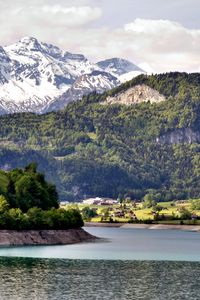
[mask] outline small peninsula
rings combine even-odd
[[[70,209],[59,208],[59,201],[57,192],[55,186],[47,182],[43,174],[37,172],[37,164],[31,163],[24,169],[17,169],[10,171],[0,171],[0,246],[17,245],[56,245],[77,243],[96,239],[81,228],[84,224],[80,212],[75,209]]]
[[[61,245],[72,244],[90,241],[94,241],[96,238],[81,228],[75,228],[77,229],[55,230],[23,230],[19,231],[15,230],[0,230],[0,246],[15,246],[36,245]]]

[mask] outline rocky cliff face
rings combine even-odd
[[[157,91],[153,89],[146,85],[142,84],[143,85],[137,85],[128,89],[124,92],[121,92],[112,97],[108,96],[105,103],[108,104],[117,104],[130,105],[137,104],[143,102],[148,102],[152,103],[156,102],[156,103],[167,100],[166,99],[166,98]]]
[[[156,139],[156,142],[162,144],[184,144],[200,143],[200,133],[198,132],[196,132],[189,128],[185,128],[183,129],[177,129],[171,132],[161,136]]]

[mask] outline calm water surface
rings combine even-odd
[[[128,299],[169,300],[182,300],[186,299],[193,300],[200,299],[200,233],[166,230],[124,229],[120,228],[87,228],[88,231],[95,235],[100,236],[107,239],[97,243],[87,243],[67,246],[25,247],[0,248],[0,300],[43,299],[57,300],[67,299],[72,300],[109,299],[124,300]]]
[[[56,258],[69,259],[122,260],[162,260],[185,261],[200,261],[200,233],[174,230],[159,230],[137,229],[109,228],[88,228],[85,229],[94,235],[105,239],[98,242],[59,246],[42,246],[20,247],[0,248],[0,256],[34,257],[41,258]]]

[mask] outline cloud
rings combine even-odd
[[[200,66],[200,30],[189,29],[176,22],[174,22],[167,20],[151,20],[137,19],[133,22],[125,25],[124,28],[125,33],[135,41],[138,46],[138,52],[140,52],[140,57],[144,59],[146,55],[149,62],[154,69],[166,71],[173,70],[179,70],[198,71]]]
[[[86,0],[72,1],[75,3],[81,3],[86,5],[73,5],[71,0],[58,0],[55,6],[55,1],[47,0],[33,0],[35,1],[27,0],[15,0],[14,6],[12,1],[9,0],[5,2],[0,0],[0,17],[1,25],[0,40],[3,42],[9,43],[21,38],[21,37],[29,35],[34,36],[39,38],[43,38],[53,35],[56,43],[56,34],[59,39],[60,36],[65,34],[65,31],[75,28],[83,28],[95,20],[101,17],[102,12],[99,7],[93,7],[88,5]]]
[[[172,22],[168,20],[157,20],[139,19],[139,18],[134,21],[135,22],[129,23],[124,25],[124,30],[128,32],[132,32],[142,34],[154,34],[163,33],[163,29],[166,32],[176,31],[182,29],[182,27],[179,23],[175,22]]]
[[[137,18],[131,22],[117,27],[108,26],[113,22],[111,18],[109,23],[99,26],[94,22],[104,16],[104,11],[101,7],[102,0],[57,0],[55,5],[55,0],[15,0],[14,5],[12,0],[6,1],[0,1],[0,19],[1,23],[0,40],[1,46],[15,42],[25,36],[33,36],[37,38],[41,41],[48,42],[59,46],[64,50],[78,53],[82,53],[94,61],[111,57],[120,57],[128,59],[149,70],[153,70],[157,72],[173,71],[177,70],[182,71],[200,71],[200,29],[190,29],[185,27],[180,23],[164,19],[147,19]],[[115,12],[115,7],[111,9]]]
[[[40,10],[44,13],[44,17],[49,18],[54,18],[56,25],[58,26],[60,25],[68,27],[79,27],[89,23],[101,17],[102,12],[100,8],[96,7],[93,8],[88,6],[76,7],[75,6],[69,7],[58,5],[54,5],[52,6],[48,5],[44,5]]]
[[[82,39],[81,50],[93,57],[102,58],[108,56],[118,56],[127,58],[141,65],[147,66],[148,70],[153,70],[157,72],[174,71],[178,70],[191,72],[200,71],[200,29],[189,29],[176,22],[165,20],[136,19],[133,22],[126,24],[122,27],[111,31],[108,29],[103,29],[100,31],[95,33],[96,39],[94,36],[90,36],[91,32],[87,32],[84,36],[85,42]]]

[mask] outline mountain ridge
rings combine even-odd
[[[10,46],[0,47],[0,114],[19,112],[28,112],[43,113],[50,110],[51,108],[57,110],[63,107],[71,101],[76,101],[81,99],[83,95],[94,91],[101,92],[101,93],[114,87],[120,85],[120,77],[117,73],[124,75],[134,68],[132,63],[125,60],[114,58],[113,61],[115,64],[115,75],[112,71],[111,73],[99,67],[98,63],[92,63],[83,54],[74,54],[60,49],[55,45],[39,42],[36,38],[30,37],[25,37]],[[117,60],[120,62],[118,72],[117,65]],[[94,72],[99,72],[98,78]],[[76,86],[79,79],[79,87]],[[141,74],[143,72],[140,68]]]
[[[41,115],[26,113],[0,116],[0,167],[6,169],[23,167],[32,161],[37,161],[40,171],[47,173],[48,180],[56,184],[62,200],[77,200],[92,196],[116,197],[121,194],[134,199],[142,199],[144,195],[150,193],[154,195],[155,200],[162,201],[200,198],[200,73],[189,74],[185,73],[172,72],[170,73],[153,75],[149,76],[141,75],[103,94],[93,93],[84,97],[81,101],[69,103],[65,109]],[[127,105],[117,103],[101,105],[106,101],[108,96],[113,97],[139,85],[144,85],[149,87],[165,97],[165,101],[153,102],[149,101]]]

